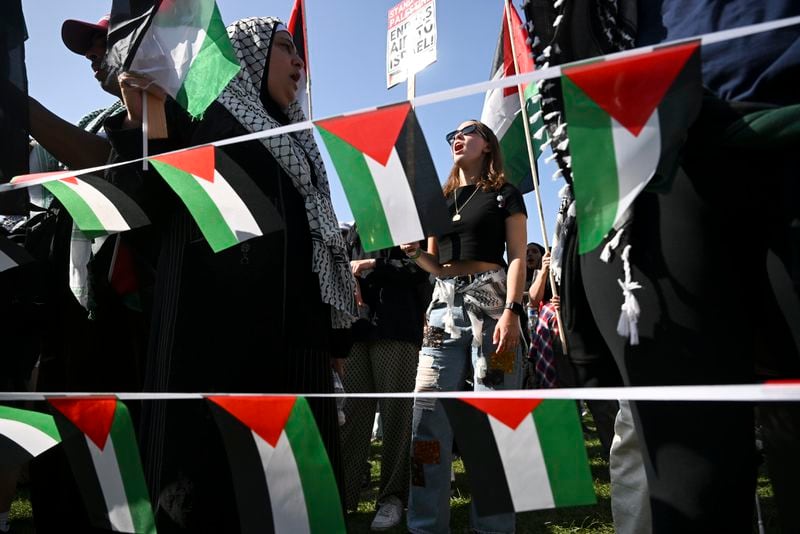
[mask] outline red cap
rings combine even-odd
[[[62,25],[61,33],[63,41],[67,48],[76,54],[83,55],[91,48],[93,38],[98,34],[106,34],[109,26],[110,15],[104,15],[96,24],[75,20],[66,20]]]

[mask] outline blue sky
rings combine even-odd
[[[316,119],[363,108],[406,100],[406,84],[386,90],[386,47],[387,13],[399,0],[306,0],[307,22],[312,83],[313,112]],[[95,21],[108,11],[111,0],[22,0],[30,38],[26,46],[30,94],[55,113],[71,121],[76,121],[87,112],[112,102],[113,98],[102,91],[92,76],[87,59],[67,51],[60,38],[61,23],[68,18]],[[503,0],[436,0],[438,39],[438,60],[416,76],[416,94],[421,95],[488,80],[502,17]],[[444,135],[465,119],[480,118],[484,94],[480,94],[421,107],[416,110],[440,178],[446,177],[452,162]],[[217,0],[225,23],[248,16],[277,16],[287,21],[294,0]],[[556,168],[549,165],[540,170],[546,226],[550,236],[557,207],[557,192],[564,182],[549,179]],[[340,220],[351,220],[352,216],[333,167],[323,146],[322,150],[330,178],[334,206]],[[542,241],[533,193],[527,195],[529,241]]]

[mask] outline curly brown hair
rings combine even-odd
[[[476,124],[478,133],[488,143],[489,151],[485,156],[483,161],[483,165],[477,185],[487,192],[494,191],[498,191],[506,182],[502,155],[498,140],[494,132],[488,126],[477,120],[470,120],[469,122]],[[443,188],[443,192],[444,196],[448,196],[459,187],[459,168],[454,164],[450,172]]]

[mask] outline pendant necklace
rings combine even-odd
[[[471,199],[472,199],[479,189],[479,186],[476,185],[476,188],[467,200],[467,201],[462,204],[461,208],[458,207],[456,191],[453,192],[454,196],[455,214],[452,218],[452,221],[456,222],[461,220],[460,212],[464,209]]]

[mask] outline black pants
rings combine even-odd
[[[757,363],[764,354],[782,360],[771,364],[773,368],[793,369],[800,362],[789,325],[782,318],[767,276],[767,251],[789,238],[789,226],[770,198],[782,178],[779,158],[702,145],[690,137],[683,165],[686,172],[680,172],[667,193],[644,193],[635,201],[632,221],[614,259],[607,265],[599,260],[600,249],[580,257],[580,269],[589,307],[627,385],[728,384],[753,382]],[[654,532],[752,532],[756,465],[753,407],[747,403],[687,402],[632,402],[636,426],[646,447],[644,454],[653,515]],[[623,298],[616,279],[624,277],[619,253],[627,244],[631,245],[632,278],[643,286],[634,292],[642,309],[638,324],[640,344],[633,346],[615,332]],[[707,136],[709,123],[720,117],[700,116]]]

